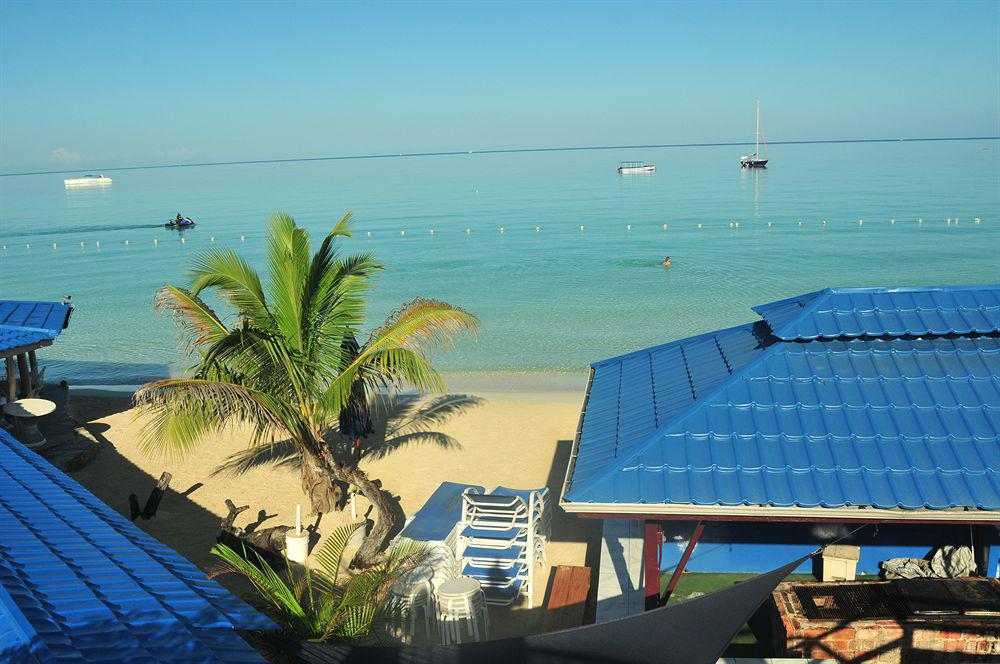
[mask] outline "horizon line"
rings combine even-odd
[[[466,155],[574,151],[590,151],[620,149],[707,147],[742,146],[754,144],[748,141],[733,142],[714,142],[614,145],[505,148],[414,152],[404,153],[386,153],[239,160],[167,164],[157,164],[95,168],[84,168],[0,173],[0,177],[76,173],[82,170],[112,171],[203,167],[212,166],[347,160],[377,159]],[[833,144],[907,142],[1000,140],[1000,136],[964,136],[960,137],[877,138],[867,139],[815,139],[772,141],[770,145]]]

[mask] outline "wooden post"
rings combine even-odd
[[[141,513],[142,519],[147,520],[155,516],[158,506],[161,501],[163,495],[167,489],[172,478],[170,473],[164,471],[151,492]]]
[[[644,584],[645,610],[650,610],[659,606],[660,588],[660,562],[662,547],[662,530],[658,522],[646,520],[644,538]]]
[[[705,527],[705,522],[699,521],[696,526],[693,535],[688,543],[682,556],[671,577],[667,587],[660,602],[661,606],[666,604],[675,588],[693,551],[703,532]]]
[[[15,401],[17,399],[15,371],[14,366],[14,358],[11,356],[6,356],[5,361],[7,388],[6,398],[8,403]]]
[[[26,354],[22,353],[17,356],[20,378],[20,395],[23,399],[31,396],[32,384],[30,372]]]
[[[29,362],[32,385],[36,383],[38,376],[38,365],[37,358],[35,349],[28,352],[28,358]]]

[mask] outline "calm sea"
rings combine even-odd
[[[469,309],[483,320],[482,336],[438,356],[439,367],[450,372],[576,373],[601,358],[753,319],[750,306],[825,287],[1000,282],[1000,140],[773,146],[767,171],[740,171],[740,147],[664,148],[371,159],[113,171],[113,186],[65,190],[62,175],[0,177],[0,298],[53,300],[70,293],[77,308],[69,330],[42,355],[51,379],[68,378],[72,383],[132,384],[183,369],[170,321],[152,311],[153,291],[166,282],[185,284],[184,270],[193,255],[212,246],[234,247],[255,264],[262,264],[267,216],[278,209],[289,212],[318,239],[348,208],[356,211],[356,235],[344,249],[373,251],[387,266],[372,297],[371,324],[377,323],[392,307],[417,296],[438,298]],[[657,163],[655,175],[618,176],[617,161],[636,159]],[[198,227],[178,234],[161,225],[178,211],[196,218]],[[670,254],[673,267],[659,265]]]

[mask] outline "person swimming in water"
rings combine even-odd
[[[671,266],[671,261],[670,256],[666,256],[662,263],[663,267],[667,267]]]

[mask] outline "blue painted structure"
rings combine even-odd
[[[39,329],[52,332],[54,337],[68,326],[69,321],[73,308],[70,304],[61,302],[21,301],[10,300],[0,300],[0,326],[4,326]]]
[[[0,429],[0,661],[55,662],[243,662],[264,661],[234,630],[269,629],[274,624],[209,579],[180,555],[151,538],[47,462]]]
[[[68,325],[73,308],[71,305],[60,302],[45,302],[0,300],[0,352],[48,343],[62,332]]]
[[[845,508],[868,507],[909,510],[1000,509],[1000,286],[915,289],[832,289],[761,307],[764,321],[668,344],[595,364],[575,458],[563,501],[568,504],[655,504]]]
[[[668,540],[661,562],[666,569],[676,565],[682,552],[668,543],[675,537],[684,543],[694,525],[672,519],[724,521],[708,525],[688,569],[762,571],[776,559],[792,558],[833,539],[802,523],[896,521],[996,524],[1000,519],[1000,461],[1000,285],[940,287],[826,289],[754,308],[762,320],[649,348],[593,364],[587,398],[562,497],[563,508],[573,513],[663,521]],[[932,544],[969,542],[969,526],[907,526],[880,525],[877,539],[866,528],[861,567],[873,572],[878,561],[891,556],[922,556]],[[998,542],[996,529],[989,525],[979,531],[983,543]],[[740,525],[741,520],[799,522]]]

